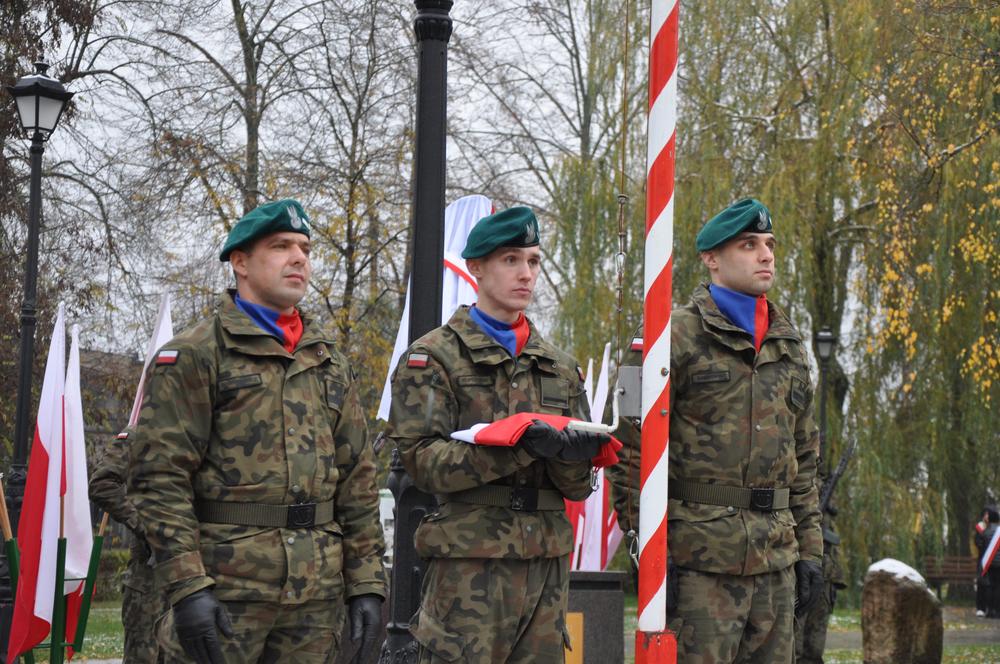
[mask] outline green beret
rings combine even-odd
[[[717,214],[704,225],[697,235],[696,246],[699,252],[711,250],[743,232],[772,233],[771,215],[767,207],[756,199],[748,198],[734,203]]]
[[[230,232],[220,255],[220,261],[225,262],[229,260],[230,253],[234,250],[242,247],[263,236],[278,232],[298,232],[310,237],[310,227],[309,220],[300,203],[291,198],[263,204],[242,217],[233,227]]]
[[[539,231],[536,217],[528,207],[515,206],[480,219],[470,232],[462,255],[464,259],[480,258],[487,255],[499,247],[527,247],[539,245]]]

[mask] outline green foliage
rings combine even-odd
[[[130,559],[130,553],[128,549],[106,547],[102,550],[95,584],[94,597],[96,601],[121,601],[122,581]]]

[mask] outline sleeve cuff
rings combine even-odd
[[[206,575],[200,553],[196,551],[190,551],[179,555],[155,566],[154,573],[156,584],[166,590],[169,602],[173,604],[196,591],[214,585],[214,580]]]
[[[368,582],[349,583],[345,592],[345,600],[362,595],[369,594],[376,595],[385,600],[386,594],[385,584],[378,581],[370,581]]]

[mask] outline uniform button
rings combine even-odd
[[[292,492],[295,493],[300,493],[301,491],[301,487],[297,484],[292,486]]]
[[[287,591],[286,593],[286,597],[288,598],[292,598],[293,594],[293,592],[291,591]]]
[[[511,387],[515,389],[518,387],[518,383],[516,382],[512,382],[511,385]]]
[[[756,424],[758,425],[755,425],[755,430],[759,432],[762,428],[760,424]]]
[[[318,349],[316,353],[317,356],[321,357],[324,355],[324,351],[322,349]]]
[[[521,486],[526,485],[527,481],[527,478],[521,477],[518,481]]]
[[[727,506],[727,512],[732,513],[736,510],[735,509],[733,506]]]
[[[290,544],[290,545],[295,543],[295,538],[290,536],[290,537],[287,538],[287,543]]]
[[[526,531],[530,533],[533,529],[533,526],[529,525],[527,526],[526,527]]]
[[[289,427],[287,431],[288,434],[291,435],[295,433],[295,428],[293,427]]]

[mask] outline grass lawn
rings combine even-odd
[[[88,659],[122,658],[124,643],[124,632],[121,621],[121,602],[109,601],[92,604],[82,651],[73,658],[72,662],[84,662]],[[35,662],[49,662],[49,657],[48,649],[43,650],[35,649]]]

